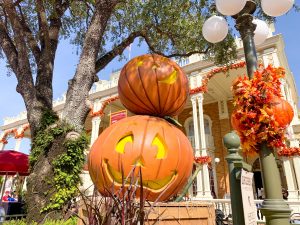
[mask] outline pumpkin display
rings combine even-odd
[[[141,169],[143,189],[143,195],[147,200],[154,201],[158,200],[163,201],[168,199],[178,193],[183,187],[187,181],[191,173],[193,164],[193,150],[189,141],[185,135],[177,128],[163,119],[155,117],[136,115],[138,116],[129,117],[121,120],[104,130],[92,146],[89,154],[88,163],[89,171],[92,179],[95,185],[101,194],[105,196],[116,193],[120,190],[122,183],[128,175],[132,174],[133,168],[138,168],[137,172]],[[139,196],[140,188],[137,188],[137,196]],[[130,185],[127,181],[125,189]]]
[[[275,121],[279,124],[280,127],[284,127],[291,123],[291,120],[292,122],[294,116],[294,112],[292,106],[285,100],[279,97],[275,96],[274,96],[271,101],[271,107],[274,117]]]
[[[184,108],[189,92],[188,80],[187,77],[181,68],[172,60],[162,56],[154,54],[148,54],[139,56],[131,60],[125,65],[121,71],[118,83],[118,91],[121,102],[128,110],[136,114],[145,115],[149,115],[161,117],[178,115]]]

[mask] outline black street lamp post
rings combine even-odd
[[[265,22],[255,19],[253,15],[255,13],[257,6],[257,0],[215,0],[217,10],[224,15],[231,16],[236,20],[236,28],[240,33],[243,43],[248,75],[249,79],[253,78],[254,73],[257,69],[257,57],[255,45],[255,39],[257,44],[261,44],[267,37],[268,33],[268,27]],[[289,219],[291,211],[287,203],[283,200],[280,174],[277,166],[273,149],[268,146],[266,142],[262,143],[259,143],[259,155],[262,173],[265,194],[266,198],[263,202],[261,209],[262,213],[266,217],[267,225],[289,225]],[[228,32],[228,25],[225,19],[221,16],[213,15],[203,23],[202,33],[205,39],[213,44],[224,40]],[[263,11],[270,16],[279,16],[284,14],[290,10],[295,0],[260,0],[260,4]],[[238,199],[232,199],[233,203]],[[231,144],[230,140],[227,144]]]
[[[287,203],[283,199],[282,194],[282,190],[280,174],[277,166],[276,159],[274,154],[274,150],[268,147],[267,143],[261,143],[259,147],[259,155],[263,180],[265,195],[265,199],[262,205],[261,210],[264,216],[266,217],[267,225],[290,225],[289,220],[291,211]],[[251,80],[254,73],[257,69],[257,57],[255,45],[254,40],[254,33],[256,26],[253,22],[253,14],[256,9],[256,3],[253,1],[247,1],[245,8],[237,15],[233,17],[236,19],[236,28],[239,32],[241,36],[243,43],[248,75]]]

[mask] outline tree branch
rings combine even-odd
[[[66,10],[68,6],[62,7],[62,0],[55,0],[54,5],[54,9],[50,16],[50,23],[49,25],[48,20],[43,2],[43,0],[36,0],[36,8],[38,16],[39,27],[40,31],[41,55],[41,59],[38,65],[36,83],[37,96],[40,101],[48,108],[52,108],[53,89],[52,85],[53,73],[55,54],[57,49],[58,43],[59,33],[61,26],[61,18],[64,12],[62,9]]]
[[[205,54],[209,52],[210,47],[208,47],[204,50],[199,50],[191,51],[187,53],[182,53],[176,52],[168,55],[164,53],[161,51],[156,50],[156,49],[152,44],[150,40],[146,34],[144,32],[142,36],[143,37],[149,48],[151,52],[161,55],[168,58],[177,57],[188,57],[194,54]]]
[[[7,30],[3,21],[1,19],[0,24],[0,44],[6,56],[11,67],[15,74],[17,73],[19,69],[18,66],[18,53],[14,44],[12,40],[8,34]]]
[[[18,0],[14,3],[14,7],[19,5],[20,3],[24,1],[25,0]]]
[[[26,52],[26,44],[22,47],[18,46],[15,46],[14,42],[19,46],[21,41],[20,37],[16,37],[14,41],[10,37],[4,24],[2,20],[0,20],[0,44],[8,60],[9,64],[17,78],[18,82],[17,88],[17,92],[18,92],[23,96],[26,106],[30,105],[35,97],[34,86],[27,54],[23,54]],[[15,35],[19,36],[18,35],[19,30],[13,27],[16,30]]]
[[[20,85],[24,88],[26,88],[30,91],[31,82],[33,83],[31,74],[31,70],[28,56],[27,47],[24,37],[23,29],[18,15],[16,10],[11,0],[4,0],[3,2],[3,6],[5,10],[6,11],[14,33],[14,40],[10,40],[16,45],[14,45],[17,53],[17,61],[16,61],[18,66],[17,70],[14,71],[18,80],[18,85]],[[6,24],[2,24],[3,27]],[[8,37],[8,32],[7,35]]]
[[[97,59],[96,64],[96,72],[99,72],[118,55],[122,54],[123,52],[126,48],[128,46],[134,41],[134,39],[140,36],[142,36],[142,32],[140,31],[136,32],[134,32],[129,35],[129,36],[113,49]]]
[[[36,0],[36,6],[38,17],[39,26],[40,34],[40,39],[42,52],[45,49],[49,49],[50,51],[50,45],[49,30],[48,25],[47,18],[45,10],[43,3],[43,0]]]
[[[40,59],[41,51],[36,40],[33,35],[32,32],[26,22],[26,20],[21,8],[20,5],[17,5],[18,8],[20,12],[21,18],[20,22],[22,26],[23,30],[24,33],[28,42],[28,45],[32,52],[35,59],[36,63],[39,63]],[[16,6],[16,3],[15,4]]]
[[[88,93],[94,82],[96,71],[95,69],[96,65],[97,56],[99,52],[101,40],[102,40],[108,21],[118,1],[97,0],[94,14],[87,32],[85,36],[84,44],[82,50],[79,62],[76,71],[74,78],[70,80],[68,89],[66,97],[66,103],[63,110],[62,117],[68,123],[74,126],[76,130],[81,130],[84,123],[89,110],[84,100],[88,97]]]
[[[59,34],[62,24],[61,19],[63,15],[68,8],[70,4],[70,3],[68,0],[62,3],[62,1],[60,0],[56,0],[55,3],[55,9],[51,16],[50,17],[49,36],[50,41],[51,53],[51,62],[54,63],[54,59],[56,50],[57,48],[59,36]]]

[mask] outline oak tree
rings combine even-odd
[[[195,0],[176,0],[168,1],[160,0],[154,1],[144,0],[0,0],[0,48],[8,65],[18,82],[16,90],[23,98],[27,112],[27,118],[30,125],[31,137],[34,146],[41,128],[49,129],[43,126],[43,115],[52,110],[53,98],[53,87],[52,82],[54,74],[55,60],[59,42],[62,38],[69,39],[72,44],[77,45],[80,49],[75,74],[69,82],[66,97],[66,101],[59,120],[71,127],[68,132],[81,132],[84,128],[84,123],[90,110],[85,101],[92,86],[98,79],[97,73],[107,66],[114,58],[120,56],[126,48],[136,39],[146,42],[150,52],[159,54],[169,57],[185,57],[195,54],[202,54],[207,57],[213,57],[218,63],[222,63],[235,57],[234,39],[231,33],[222,43],[213,45],[205,41],[202,35],[202,26],[205,20],[210,14],[210,7],[211,1]],[[59,207],[46,208],[57,191],[54,184],[50,182],[54,177],[54,161],[67,150],[63,145],[68,134],[53,136],[47,146],[47,151],[40,151],[31,169],[31,174],[28,179],[27,196],[28,220],[41,221],[45,215],[55,218],[56,211],[61,209],[62,205],[66,204],[70,197],[62,198]],[[53,215],[48,213],[54,211]]]

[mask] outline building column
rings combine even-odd
[[[289,158],[284,158],[282,159],[283,163],[284,171],[286,178],[288,190],[289,196],[288,194],[288,199],[290,200],[294,200],[298,198],[298,191],[296,186],[296,181],[293,169],[291,162]]]
[[[23,127],[24,126],[22,126],[18,128],[17,133],[15,137],[15,146],[14,150],[16,151],[20,151],[21,144],[24,134],[21,132],[24,132]]]
[[[295,156],[292,158],[293,162],[295,175],[297,187],[298,193],[298,197],[300,201],[300,156]],[[295,140],[291,140],[290,145],[290,147],[298,147],[299,149],[299,141],[294,139]]]
[[[288,199],[297,199],[298,197],[297,183],[293,166],[293,164],[289,158],[284,158],[282,159],[284,171],[286,178],[287,185],[289,194]],[[285,79],[281,79],[281,93],[284,99],[289,102],[290,98],[289,93],[286,92],[286,81]],[[289,137],[289,139],[293,139],[294,137],[293,129],[290,125],[287,129],[287,134]],[[297,147],[293,145],[293,141],[290,142],[290,147]]]
[[[82,181],[83,181],[81,187],[80,186],[80,191],[84,193],[86,195],[90,196],[93,194],[94,190],[94,185],[92,181],[88,171],[83,170],[80,176]],[[92,128],[91,133],[90,148],[99,136],[99,130],[101,121],[101,117],[99,116],[94,116],[96,117],[92,117]],[[100,110],[102,103],[97,99],[93,104],[93,111],[95,112],[99,110]],[[88,152],[89,151],[85,151],[86,156]]]
[[[298,186],[298,198],[300,201],[300,156],[294,156],[293,158],[293,162],[295,174],[296,179]]]
[[[4,149],[5,145],[3,142],[0,142],[0,151]],[[2,140],[3,136],[4,138],[5,133],[3,132],[0,136],[0,140]]]
[[[20,151],[21,142],[23,138],[19,138],[15,139],[16,141],[14,150],[16,151]]]
[[[201,149],[201,156],[207,156],[207,147],[205,135],[204,118],[203,107],[203,103],[204,97],[202,93],[201,93],[197,95],[198,106],[199,112],[199,125]],[[208,166],[207,164],[203,164],[202,175],[203,183],[203,187],[204,191],[203,196],[205,198],[212,198],[210,184],[210,180]]]
[[[198,122],[197,109],[197,105],[196,96],[192,96],[191,99],[192,103],[193,115],[194,135],[195,145],[195,149],[194,153],[196,157],[197,157],[201,156],[200,151],[200,144],[199,135]],[[199,171],[196,181],[197,181],[197,193],[196,198],[202,198],[203,196],[203,192],[202,175],[202,171]]]
[[[92,123],[91,140],[90,145],[91,147],[97,138],[98,138],[99,134],[100,125],[101,121],[101,117],[100,116],[96,116],[92,118]],[[93,105],[93,110],[96,111],[100,110],[100,109],[102,105],[103,104],[99,101],[101,100],[96,100]]]
[[[288,199],[297,199],[298,197],[298,191],[297,184],[294,167],[292,162],[291,159],[287,158],[284,158],[282,159],[284,171],[286,178],[288,190],[289,194]],[[289,137],[290,141],[290,147],[297,147],[295,142],[293,141],[294,137],[293,129],[290,125],[287,129],[287,133]]]
[[[90,146],[92,146],[94,142],[95,142],[99,135],[99,131],[101,120],[101,119],[98,115],[97,117],[93,117],[92,120],[92,128],[91,135]]]

